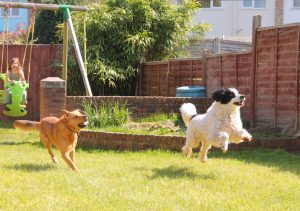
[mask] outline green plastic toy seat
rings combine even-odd
[[[11,95],[11,104],[7,104],[6,107],[10,109],[9,110],[3,109],[3,114],[9,116],[17,117],[26,115],[27,113],[26,109],[25,111],[26,106],[25,105],[21,105],[22,101],[22,97],[27,88],[29,88],[29,84],[27,83],[23,85],[21,81],[16,81],[14,84],[10,83],[6,83],[6,75],[4,74],[0,74],[0,76],[3,80],[5,89],[8,88],[10,88],[12,94]],[[2,104],[5,98],[6,91],[5,90],[1,90],[0,93],[0,101]]]
[[[3,102],[5,98],[5,90],[0,90],[0,103],[4,103]]]

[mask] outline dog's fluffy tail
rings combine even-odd
[[[13,124],[14,128],[19,129],[23,131],[39,130],[40,128],[41,124],[42,123],[33,121],[25,120],[15,120]]]
[[[190,123],[192,118],[192,116],[197,115],[196,106],[191,103],[184,103],[181,107],[180,109],[183,121],[187,127]]]

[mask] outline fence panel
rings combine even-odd
[[[27,110],[28,114],[26,116],[18,118],[19,119],[39,120],[40,102],[40,80],[41,80],[47,77],[53,77],[58,75],[57,70],[54,69],[52,63],[56,60],[60,60],[60,53],[61,45],[34,45],[32,49],[31,68],[30,74],[29,78],[30,86],[28,90],[28,101]],[[8,50],[8,57],[9,61],[12,57],[19,57],[21,64],[23,59],[25,47],[24,45],[9,45]],[[23,66],[26,80],[28,80],[28,72],[29,52],[30,46],[28,46],[24,67]],[[8,117],[2,114],[3,105],[0,109],[0,120],[12,120],[16,118]],[[6,60],[7,56],[5,52],[3,63],[3,68],[2,72],[5,73],[6,71]],[[1,89],[3,89],[3,82],[1,79],[0,84]],[[2,46],[0,46],[0,52],[2,52]],[[6,46],[5,51],[6,53]]]
[[[141,87],[141,96],[176,96],[176,88],[180,86],[188,86],[203,85],[202,72],[202,60],[199,58],[192,58],[190,59],[176,59],[164,62],[146,62],[142,64],[141,79],[140,83]]]
[[[294,114],[299,113],[298,106],[299,93],[298,88],[298,84],[299,66],[296,65],[299,63],[299,36],[300,26],[295,25],[290,27],[285,27],[261,29],[258,30],[257,45],[257,63],[255,88],[256,92],[255,103],[255,124],[263,126],[273,124],[274,127],[278,126],[286,128],[292,128],[298,124],[298,116]]]

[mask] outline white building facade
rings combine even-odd
[[[283,9],[283,24],[287,24],[291,23],[300,22],[300,0],[284,0]]]
[[[206,22],[211,23],[212,29],[206,36],[206,38],[222,38],[232,40],[251,41],[252,33],[252,26],[253,16],[258,15],[262,15],[262,27],[272,26],[282,24],[300,22],[300,0],[199,0],[201,8],[195,15],[193,23]],[[172,0],[173,3],[180,4],[182,0]]]

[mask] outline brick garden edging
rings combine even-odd
[[[102,149],[129,150],[161,149],[165,150],[180,151],[183,146],[185,142],[185,137],[179,136],[170,136],[148,135],[129,134],[108,132],[92,131],[84,130],[80,132],[78,143],[79,146],[91,146],[98,147]],[[256,139],[252,141],[247,143],[235,144],[229,144],[229,150],[232,149],[238,150],[241,149],[252,149],[260,147],[267,148],[278,149],[282,149],[292,151],[300,150],[300,139],[292,138],[282,138],[280,139]]]

